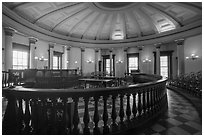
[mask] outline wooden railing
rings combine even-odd
[[[148,123],[150,119],[154,118],[163,112],[167,107],[166,84],[166,79],[161,79],[156,81],[147,83],[125,86],[105,88],[87,89],[40,89],[16,87],[15,88],[3,89],[3,94],[8,100],[8,105],[4,117],[2,127],[3,134],[119,134],[133,128],[137,129],[142,125]],[[94,114],[90,113],[89,103],[92,102],[94,105]],[[84,111],[82,113],[79,107],[79,104],[83,104]],[[99,112],[99,104],[102,100],[102,111]],[[89,127],[91,122],[94,126]],[[83,120],[79,119],[83,116]],[[111,104],[107,105],[109,101]]]
[[[68,79],[67,77],[71,78],[72,76],[74,81],[75,80],[75,76],[77,77],[79,76],[77,70],[78,69],[63,69],[59,70],[47,69],[22,69],[24,70],[9,69],[9,71],[8,72],[4,71],[2,71],[2,87],[7,87],[12,86],[23,85],[27,87],[40,87],[38,86],[43,84],[41,83],[35,83],[40,81],[43,79],[44,79],[44,83],[47,81],[47,87],[46,84],[42,86],[41,87],[53,88],[51,87],[49,87],[48,84],[50,84],[49,81],[52,81],[52,83],[55,84],[53,81],[54,80],[59,83],[58,78],[63,77],[67,80]],[[66,87],[70,87],[70,85],[66,86],[65,84],[62,84],[60,85],[65,85]],[[62,80],[61,82],[62,83]]]

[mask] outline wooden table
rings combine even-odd
[[[109,83],[110,84],[112,81],[112,79],[102,79],[88,78],[82,78],[84,79],[79,79],[80,82],[84,82],[85,86],[85,88],[87,88],[87,84],[94,85],[98,85],[99,88],[102,84],[102,87],[107,87]]]

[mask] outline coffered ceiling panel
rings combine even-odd
[[[194,3],[188,2],[184,3],[168,2],[140,2],[136,3],[122,2],[101,2],[96,3],[80,2],[5,2],[3,3],[10,11],[15,13],[23,19],[28,21],[34,25],[36,25],[52,33],[56,33],[71,38],[94,40],[121,40],[139,38],[156,34],[162,34],[162,33],[184,27],[194,22],[202,19],[202,8],[201,3]]]

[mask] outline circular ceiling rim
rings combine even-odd
[[[66,37],[62,35],[50,32],[35,25],[29,22],[18,15],[6,7],[7,6],[2,5],[3,9],[3,14],[8,17],[24,26],[25,27],[32,29],[34,31],[36,31],[45,35],[52,37],[69,41],[82,43],[87,44],[107,44],[111,45],[116,44],[123,44],[135,42],[143,41],[147,39],[149,40],[157,38],[160,36],[166,37],[164,36],[172,35],[176,33],[181,33],[189,29],[190,28],[194,29],[193,28],[202,26],[202,21],[194,22],[194,24],[190,24],[189,26],[185,26],[184,28],[179,28],[179,29],[166,32],[157,35],[147,36],[140,38],[131,39],[121,40],[123,41],[117,40],[119,41],[110,40],[104,41],[106,40],[101,40],[95,41],[97,40],[91,40],[81,39],[70,37]]]

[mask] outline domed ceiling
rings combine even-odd
[[[34,3],[14,2],[8,2],[4,3],[4,5],[17,14],[23,18],[31,23],[51,32],[60,34],[68,37],[80,39],[97,40],[122,40],[138,38],[166,32],[188,25],[198,20],[202,20],[202,3],[178,3],[146,2],[144,3],[140,2],[136,3],[120,2],[111,2],[89,3],[67,2],[56,2],[50,3],[46,2],[42,3],[32,2]]]

